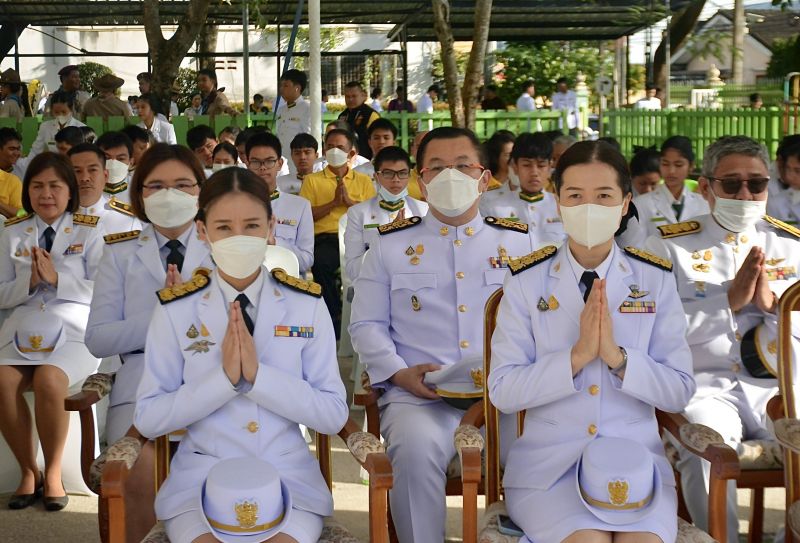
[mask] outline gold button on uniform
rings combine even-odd
[[[467,309],[466,305],[462,304],[458,306],[458,311],[463,313],[467,311]]]
[[[247,424],[247,430],[251,433],[257,433],[260,427],[258,423],[254,421],[252,421]]]
[[[457,272],[456,273],[456,278],[459,279],[463,279],[465,276],[464,272],[459,272],[461,271]]]
[[[463,245],[463,244],[462,240],[458,239],[456,240],[454,240],[454,245],[457,247],[459,247]]]
[[[595,435],[597,432],[597,426],[593,424],[590,424],[587,430],[587,432],[591,435]]]
[[[598,393],[599,395],[600,387],[597,385],[591,385],[589,388],[589,392],[592,396],[596,396]]]
[[[460,347],[465,349],[469,347],[469,341],[465,340],[462,340],[460,343]]]

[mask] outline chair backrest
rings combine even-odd
[[[778,357],[779,387],[783,402],[783,415],[788,418],[797,419],[798,415],[796,391],[797,376],[794,375],[796,363],[793,359],[792,312],[800,311],[800,281],[797,281],[784,292],[779,301],[778,316]],[[800,500],[800,456],[785,448],[784,464],[787,499],[787,505]]]
[[[290,249],[276,245],[270,245],[266,253],[264,264],[269,270],[276,268],[283,268],[290,276],[299,277],[299,261],[296,255]]]

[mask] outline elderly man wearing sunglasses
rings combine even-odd
[[[766,215],[769,160],[764,146],[746,136],[731,136],[719,139],[706,150],[698,189],[707,201],[712,213],[688,221],[659,227],[660,236],[650,237],[646,243],[647,248],[672,260],[678,288],[687,318],[687,338],[692,352],[697,392],[686,409],[687,418],[714,428],[736,449],[746,439],[771,439],[766,420],[766,403],[777,391],[775,352],[777,337],[776,309],[779,296],[796,280],[800,257],[799,229]],[[679,468],[683,493],[692,517],[701,528],[706,529],[709,464],[685,450],[680,450]],[[735,485],[731,482],[728,498],[728,541],[738,541]]]

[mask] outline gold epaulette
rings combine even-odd
[[[126,181],[122,181],[115,184],[106,184],[103,191],[107,194],[117,194],[124,191],[128,189],[128,184]]]
[[[272,276],[280,283],[294,290],[319,298],[322,296],[322,292],[321,285],[317,283],[300,279],[296,277],[289,275],[286,271],[281,268],[274,268],[271,272]]]
[[[629,246],[624,249],[625,253],[637,260],[647,263],[667,271],[672,271],[673,265],[671,261],[648,252],[634,247]]]
[[[92,227],[96,227],[100,217],[98,216],[81,214],[75,213],[73,216],[73,225],[78,225]]]
[[[141,230],[133,230],[133,231],[114,233],[103,236],[103,238],[106,244],[113,244],[134,239],[138,239]]]
[[[800,230],[796,227],[785,222],[775,218],[768,215],[765,215],[763,219],[774,227],[784,231],[796,237],[800,237]]]
[[[378,227],[379,234],[382,235],[406,229],[421,223],[421,217],[416,216],[404,219],[385,224]]]
[[[124,215],[134,216],[133,210],[131,205],[117,200],[113,199],[109,201],[109,207],[114,210],[121,213],[126,214]]]
[[[485,223],[493,226],[523,233],[528,233],[528,224],[503,218],[499,218],[491,216],[488,216],[483,219]]]
[[[6,227],[9,226],[20,223],[32,218],[35,214],[31,213],[26,215],[16,217],[6,220],[4,224]]]
[[[548,245],[520,258],[510,260],[508,266],[513,276],[532,267],[547,260],[555,255],[557,251],[557,247],[553,245]]]
[[[163,305],[193,294],[207,287],[210,281],[209,279],[210,271],[205,268],[199,268],[194,271],[192,279],[179,285],[174,286],[161,289],[157,293],[160,303]]]
[[[702,230],[702,225],[697,221],[687,221],[659,226],[657,227],[660,232],[662,238],[669,238],[676,237],[699,232]]]

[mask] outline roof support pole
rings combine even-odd
[[[321,144],[322,119],[321,110],[321,38],[320,34],[321,30],[320,0],[309,0],[308,7],[309,33],[309,93],[311,113],[311,135]]]
[[[243,2],[242,15],[243,49],[243,88],[244,104],[243,104],[245,119],[245,126],[250,126],[250,84],[249,49],[249,2]]]

